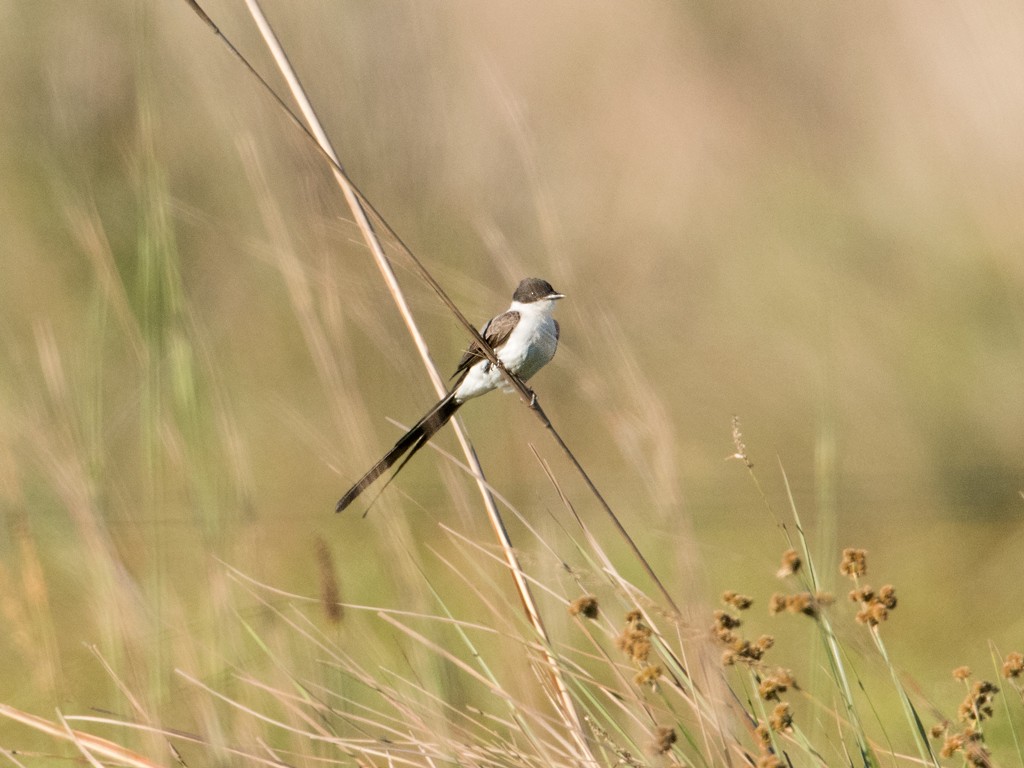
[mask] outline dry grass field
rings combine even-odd
[[[605,502],[519,397],[491,393],[460,411],[513,544],[501,548],[450,427],[363,513],[369,498],[335,516],[335,500],[437,397],[407,329],[324,156],[185,1],[0,5],[0,660],[0,765],[715,766],[1024,765],[1024,610],[1024,7],[1014,2],[893,4],[272,2],[265,9],[351,179],[386,221],[373,223],[441,375],[451,371],[470,338],[400,246],[404,242],[473,324],[504,308],[520,277],[542,276],[563,292],[559,354],[530,383],[550,420]],[[242,0],[203,4],[223,33],[290,105],[287,87]],[[533,624],[516,589],[510,558],[537,605]]]

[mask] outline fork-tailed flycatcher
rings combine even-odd
[[[555,301],[564,297],[542,279],[529,278],[522,280],[514,293],[510,309],[492,319],[481,330],[481,335],[508,371],[525,382],[554,357],[559,337],[559,326],[552,316]],[[451,390],[376,463],[338,502],[335,511],[340,512],[348,506],[368,487],[400,459],[404,458],[395,473],[449,421],[463,403],[499,387],[510,392],[511,387],[501,372],[482,353],[479,343],[474,341],[463,355],[452,378],[457,380]]]

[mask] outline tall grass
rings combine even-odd
[[[550,684],[541,647],[510,594],[500,561],[486,544],[449,528],[444,534],[448,551],[405,552],[422,569],[415,583],[423,610],[337,601],[345,570],[322,553],[320,595],[288,593],[226,564],[216,568],[227,586],[227,614],[218,639],[223,673],[204,676],[178,657],[174,688],[186,706],[158,705],[149,681],[123,678],[125,663],[96,650],[131,715],[65,715],[66,726],[3,707],[2,714],[98,758],[128,754],[132,764],[160,763],[167,748],[185,763],[216,761],[275,765],[370,764],[579,765],[577,750],[543,690]],[[583,520],[566,509],[577,533],[566,530],[568,550],[530,530],[543,557],[529,570],[554,625],[553,653],[568,680],[597,765],[940,765],[940,755],[974,765],[1019,763],[1023,754],[1007,738],[1024,710],[1020,653],[997,658],[1002,713],[996,711],[997,686],[979,681],[967,689],[965,703],[928,701],[913,696],[882,640],[897,604],[894,587],[868,588],[868,555],[861,549],[844,550],[841,571],[851,578],[859,610],[823,591],[796,513],[790,522],[801,533],[795,547],[786,552],[778,577],[792,586],[783,593],[767,578],[757,598],[730,591],[704,625],[688,623],[628,580]],[[765,624],[768,612],[794,614],[788,621],[810,622],[828,649],[829,662],[821,689],[808,689],[800,683],[810,668],[780,668],[775,656],[810,659],[807,646],[785,649],[767,633],[755,638],[745,627]],[[866,685],[859,669],[874,663],[890,671],[892,686]],[[180,636],[174,645],[209,653],[209,639],[201,647]],[[194,723],[183,731],[172,721],[183,716]],[[971,673],[960,669],[955,676],[969,682]],[[856,638],[868,636],[877,653]]]

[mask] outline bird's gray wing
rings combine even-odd
[[[508,311],[495,317],[488,322],[481,331],[481,335],[493,350],[499,349],[506,341],[520,318],[520,313],[516,311]],[[479,343],[474,340],[461,358],[452,377],[453,379],[465,373],[473,364],[486,357],[483,353]]]

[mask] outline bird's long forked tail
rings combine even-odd
[[[404,459],[395,472],[396,476],[413,455],[429,441],[452,417],[462,404],[455,400],[454,390],[434,406],[423,418],[398,440],[392,448],[359,480],[341,497],[336,506],[336,512],[343,511],[365,490],[378,478],[390,469],[400,459]]]

